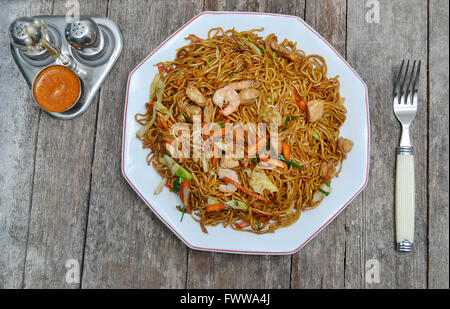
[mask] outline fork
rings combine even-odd
[[[402,131],[400,145],[397,151],[396,174],[396,189],[395,206],[396,228],[396,247],[398,251],[405,252],[409,252],[413,251],[414,235],[415,204],[415,188],[414,157],[410,132],[410,126],[416,115],[418,102],[417,96],[420,72],[421,61],[414,61],[411,70],[409,70],[411,62],[408,60],[405,68],[405,61],[403,59],[398,75],[394,91],[393,109],[396,117],[402,125]]]

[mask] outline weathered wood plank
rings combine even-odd
[[[427,3],[423,1],[375,1],[366,9],[364,1],[348,0],[347,58],[368,85],[371,107],[371,167],[369,183],[363,195],[363,203],[361,215],[356,224],[363,227],[362,231],[364,256],[362,262],[366,263],[369,259],[376,259],[380,266],[380,283],[361,282],[361,287],[410,288],[426,287],[427,259],[427,206],[427,175],[426,171],[427,159],[427,105],[426,90],[427,30]],[[412,127],[415,152],[416,196],[415,253],[403,254],[395,251],[394,185],[395,179],[395,159],[400,133],[400,126],[393,113],[392,104],[393,83],[402,59],[422,59],[423,67],[420,82],[420,101],[418,113]],[[377,10],[372,4],[379,3],[380,23],[369,23],[372,11]]]
[[[428,204],[429,217],[428,221],[429,237],[429,248],[428,253],[429,265],[428,282],[429,288],[449,288],[449,139],[448,135],[449,127],[449,56],[448,52],[449,40],[449,26],[448,22],[449,10],[449,1],[439,0],[441,1],[430,1],[429,22],[429,108],[429,128],[428,171],[429,178],[428,189],[429,197]]]
[[[345,240],[345,212],[343,212],[308,244],[303,249],[293,256],[292,267],[292,288],[344,288],[345,249],[346,247]],[[344,57],[346,52],[346,0],[340,0],[334,1],[322,0],[320,1],[306,1],[305,20],[340,52]],[[353,207],[352,203],[349,207]]]
[[[127,77],[130,71],[153,49],[178,28],[202,10],[203,2],[167,1],[145,1],[112,1],[110,4],[109,17],[118,23],[123,33],[124,41],[123,53],[104,85],[100,101],[93,173],[87,240],[82,287],[87,288],[102,287],[153,288],[185,288],[187,247],[155,217],[126,182],[121,173],[121,141],[124,101]]]
[[[0,77],[2,105],[0,113],[0,159],[0,248],[0,288],[21,288],[23,280],[23,271],[26,247],[34,168],[35,148],[39,118],[39,113],[32,100],[28,86],[11,56],[8,35],[8,28],[11,22],[18,17],[42,14],[50,14],[52,9],[52,1],[14,1],[0,0]]]
[[[66,261],[73,258],[81,265],[87,220],[87,213],[94,142],[97,105],[97,99],[85,114],[75,119],[68,121],[62,121],[53,118],[41,111],[38,133],[33,191],[26,261],[24,286],[32,288],[79,288],[79,283],[67,283],[65,277],[66,271]],[[79,1],[81,14],[105,15],[107,10],[107,0],[93,1]],[[65,1],[55,1],[53,15],[65,15],[67,10],[65,6]]]
[[[203,252],[189,250],[187,288],[290,288],[290,279],[291,257],[287,256],[239,256],[219,253]],[[208,1],[205,1],[205,10],[248,11],[257,11],[298,15],[303,17],[304,7],[304,1]],[[208,264],[212,267],[203,267]],[[220,267],[214,267],[214,265],[220,265]]]

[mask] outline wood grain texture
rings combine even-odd
[[[109,12],[110,18],[117,22],[122,31],[124,39],[124,48],[121,57],[105,83],[101,94],[98,120],[97,139],[95,150],[89,219],[82,288],[102,287],[153,288],[185,288],[187,247],[153,215],[149,209],[125,181],[121,173],[121,137],[126,83],[128,74],[139,62],[173,32],[202,10],[203,2],[167,1],[159,0],[155,1],[111,1]]]
[[[380,287],[389,288],[426,288],[427,262],[427,206],[427,175],[426,171],[427,159],[427,100],[426,96],[427,24],[427,4],[423,1],[380,1],[380,23],[368,23],[366,17],[372,7],[366,8],[364,1],[348,0],[347,58],[364,80],[369,88],[371,119],[371,166],[369,182],[363,196],[363,203],[359,218],[355,218],[357,224],[364,227],[362,231],[364,254],[362,262],[366,263],[369,259],[376,259],[380,266],[380,282],[371,284],[361,281],[361,287],[376,288]],[[418,113],[412,128],[415,153],[416,195],[415,250],[410,254],[403,254],[395,251],[394,185],[395,175],[395,155],[400,135],[400,126],[393,113],[392,102],[393,84],[402,59],[421,59],[424,66],[420,78],[420,101]]]
[[[332,222],[293,257],[292,266],[292,288],[344,288],[345,248],[345,210]],[[321,0],[319,1],[306,1],[305,21],[309,24],[337,49],[339,53],[345,56],[346,52],[346,0],[333,1]],[[349,207],[353,207],[353,203]]]
[[[449,210],[448,71],[449,5],[447,0],[380,0],[380,23],[369,23],[366,18],[373,2],[356,0],[299,0],[295,1],[245,0],[118,0],[80,1],[81,13],[107,15],[120,26],[124,37],[124,50],[94,103],[83,116],[71,121],[58,121],[41,112],[33,103],[29,89],[10,55],[8,39],[8,25],[18,16],[65,13],[65,0],[0,0],[0,93],[3,103],[0,108],[0,272],[0,288],[325,288],[449,288]],[[371,120],[371,163],[369,183],[364,192],[305,247],[293,256],[250,256],[194,251],[189,249],[157,219],[121,176],[121,139],[126,80],[129,73],[146,55],[183,24],[203,10],[256,11],[296,15],[305,19],[343,55],[365,81],[369,88]],[[401,254],[395,251],[394,191],[395,173],[395,151],[400,135],[400,126],[392,112],[392,93],[393,83],[402,59],[422,59],[419,112],[413,124],[416,182],[416,218],[415,253]],[[72,258],[82,263],[82,284],[67,284],[65,262]],[[380,283],[367,283],[365,264],[374,258],[380,263]]]
[[[0,288],[21,288],[23,280],[23,271],[26,248],[30,207],[33,181],[35,149],[39,118],[39,111],[32,99],[30,91],[25,80],[22,76],[13,59],[10,52],[8,27],[17,17],[41,14],[50,14],[52,10],[52,1],[11,1],[1,0],[0,5],[0,86],[0,95],[2,102],[0,112],[0,215],[0,263]]]
[[[43,288],[78,288],[79,284],[66,282],[66,261],[70,259],[76,259],[81,265],[84,246],[84,240],[86,225],[95,129],[97,99],[93,105],[81,116],[73,120],[65,121],[54,119],[44,112],[41,113],[38,129],[38,136],[36,149],[35,168],[31,212],[25,269],[24,287]],[[80,1],[80,14],[106,15],[107,1],[84,1]],[[67,10],[64,1],[55,1],[53,5],[53,15],[65,15]]]
[[[449,288],[449,158],[449,138],[448,134],[449,128],[449,56],[448,52],[449,40],[449,26],[448,22],[449,12],[449,2],[442,0],[436,1],[429,1],[429,48],[429,123],[428,127],[429,133],[429,154],[428,173],[429,177],[428,188],[428,199],[429,211],[428,226],[429,234],[428,238],[429,244],[428,258],[429,258],[428,282],[429,288]]]
[[[204,252],[189,250],[187,285],[188,288],[290,288],[290,280],[291,256],[238,256],[218,253]],[[298,15],[303,17],[304,7],[304,1],[205,1],[205,10],[244,11],[257,11]]]

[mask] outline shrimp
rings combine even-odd
[[[238,93],[233,89],[227,86],[226,87],[218,89],[215,93],[213,97],[213,103],[222,108],[225,102],[229,104],[220,112],[224,115],[227,116],[231,114],[239,108],[240,102],[240,98]]]
[[[254,80],[243,80],[238,82],[234,82],[224,87],[217,90],[214,95],[213,100],[215,104],[221,108],[225,102],[230,104],[220,112],[224,115],[227,116],[231,114],[237,110],[241,103],[241,96],[236,92],[243,89],[256,88],[260,86],[259,82]],[[254,89],[249,92],[245,92],[243,97],[246,101],[246,105],[248,100],[253,101],[255,98],[255,90],[259,96],[259,90]],[[252,98],[247,98],[249,94]]]
[[[206,100],[202,93],[195,86],[189,85],[186,89],[186,93],[187,97],[201,107],[204,107],[206,104]]]
[[[234,170],[222,168],[219,168],[219,170],[218,174],[219,178],[223,178],[226,177],[231,179],[237,183],[241,183],[239,181],[238,175]],[[223,184],[219,185],[218,190],[225,193],[231,193],[236,191],[238,189],[232,184],[228,183],[227,185]]]

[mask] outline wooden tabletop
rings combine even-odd
[[[17,17],[43,14],[66,15],[66,0],[0,0],[0,288],[345,288],[449,288],[449,61],[449,4],[447,0],[290,0],[203,0],[194,1],[172,0],[79,0],[81,13],[107,16],[120,26],[124,38],[123,53],[102,87],[94,102],[81,117],[68,121],[56,120],[35,106],[26,83],[11,57],[8,40],[8,26]],[[125,89],[128,74],[139,62],[166,38],[194,16],[205,10],[252,11],[288,14],[301,17],[330,42],[356,70],[368,85],[370,98],[371,143],[370,172],[368,186],[337,218],[298,253],[287,256],[248,256],[195,251],[188,248],[149,210],[123,178],[121,172],[121,139]],[[415,251],[408,254],[395,252],[394,190],[396,149],[400,136],[400,127],[391,108],[394,77],[402,59],[420,59],[427,69],[421,71],[419,110],[412,129],[415,154],[416,194]]]

